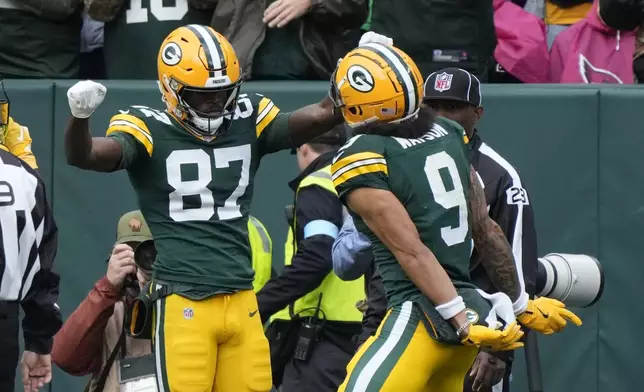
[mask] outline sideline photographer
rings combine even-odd
[[[148,372],[152,340],[128,337],[124,332],[123,325],[126,313],[126,309],[139,294],[141,289],[150,281],[152,265],[156,257],[156,252],[152,235],[140,211],[127,212],[119,220],[117,228],[117,239],[110,256],[106,275],[98,281],[88,295],[69,318],[55,337],[51,360],[65,372],[74,376],[92,375],[84,392],[121,392],[117,360],[131,359],[122,365],[129,370],[125,378],[131,377],[139,388],[148,382],[145,377],[139,378],[136,372]],[[270,236],[263,224],[257,218],[250,216],[248,226],[253,266],[256,273],[253,285],[256,292],[270,279],[272,267],[272,244]],[[150,386],[151,390],[157,391],[155,386]],[[135,389],[141,392],[149,389]]]
[[[140,357],[151,353],[151,340],[133,339],[124,335],[123,324],[126,306],[139,294],[140,290],[150,279],[152,264],[156,256],[156,251],[151,233],[140,211],[133,211],[125,214],[119,219],[117,230],[117,239],[110,256],[106,275],[97,282],[88,295],[68,319],[55,337],[52,353],[52,360],[56,365],[69,374],[76,376],[92,375],[85,392],[97,391],[116,392],[120,391],[116,361],[121,359]]]

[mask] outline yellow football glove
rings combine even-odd
[[[461,340],[462,344],[469,346],[474,346],[492,349],[494,351],[502,351],[513,350],[523,346],[523,343],[518,341],[522,338],[524,333],[515,321],[504,330],[496,330],[480,325],[470,325],[468,335]]]
[[[530,300],[525,311],[517,316],[517,320],[523,325],[529,328],[547,335],[560,331],[567,325],[567,319],[578,326],[582,325],[581,319],[572,312],[566,308],[562,302],[546,297],[540,297],[534,300]]]

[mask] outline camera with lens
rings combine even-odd
[[[152,267],[157,255],[154,240],[149,240],[142,242],[135,248],[134,253],[135,262],[138,269],[145,273],[149,275],[151,273]]]
[[[152,267],[157,255],[154,240],[146,240],[137,245],[134,250],[134,259],[138,270],[145,276],[150,277],[152,272]],[[139,283],[136,274],[127,277],[124,283],[124,287],[132,289],[139,290]]]
[[[604,284],[604,276],[601,264],[596,258],[582,254],[551,253],[538,259],[537,277],[536,281],[537,295],[558,300],[570,307],[579,307],[584,308],[594,305],[602,296]]]

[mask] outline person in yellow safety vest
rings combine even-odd
[[[285,265],[281,274],[268,282],[257,294],[258,308],[263,321],[270,319],[267,336],[271,345],[271,360],[273,371],[273,382],[283,392],[318,390],[323,391],[335,391],[346,375],[346,367],[355,351],[355,338],[361,331],[362,314],[356,307],[356,303],[365,298],[363,278],[345,283],[333,273],[331,250],[343,221],[343,209],[333,185],[330,172],[331,161],[337,151],[346,141],[346,134],[343,127],[337,127],[295,150],[301,172],[289,185],[295,193],[294,208],[286,210],[290,228],[286,246]]]
[[[248,228],[250,245],[252,257],[252,267],[255,273],[253,284],[253,288],[256,293],[261,289],[272,276],[272,243],[271,238],[267,230],[260,220],[251,215],[248,221]]]
[[[11,153],[25,162],[34,169],[38,170],[36,159],[31,150],[32,140],[28,128],[17,123],[10,117],[9,110],[9,101],[3,86],[2,80],[0,77],[0,148]]]

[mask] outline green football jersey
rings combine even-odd
[[[211,140],[194,134],[165,112],[141,106],[132,106],[112,117],[107,133],[108,137],[116,139],[122,145],[123,155],[120,167],[126,169],[137,196],[140,208],[153,235],[158,253],[153,275],[158,280],[190,288],[201,287],[197,292],[204,293],[203,286],[207,287],[206,295],[252,289],[253,274],[247,226],[253,191],[253,180],[263,155],[291,147],[288,129],[288,114],[283,114],[271,100],[258,94],[240,94],[238,106],[229,129]]]
[[[372,135],[358,135],[349,140],[339,151],[332,166],[333,182],[342,200],[352,190],[363,187],[369,187],[391,191],[404,206],[417,229],[422,241],[435,255],[457,288],[472,288],[469,272],[469,261],[472,248],[471,232],[468,218],[469,168],[463,128],[455,122],[439,117],[434,125],[422,138],[410,139]],[[393,254],[367,226],[360,217],[356,215],[355,224],[357,229],[367,235],[372,244],[375,260],[382,277],[389,306],[395,306],[407,301],[422,302],[422,293],[407,276]]]

